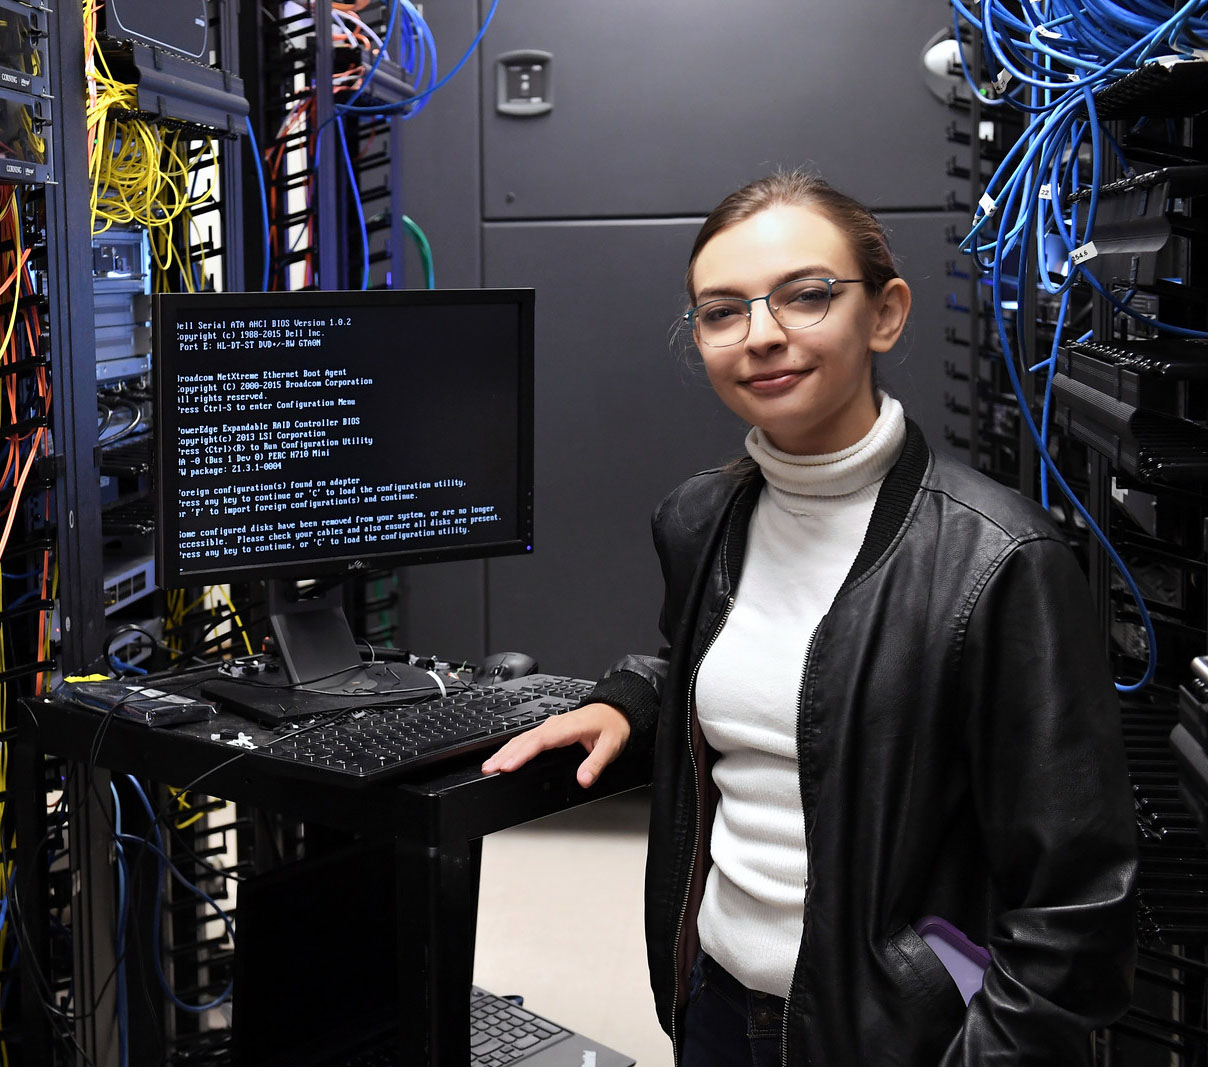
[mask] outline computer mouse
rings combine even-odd
[[[484,658],[472,673],[472,681],[476,684],[491,684],[536,673],[539,664],[529,655],[517,652],[505,652],[490,655]]]

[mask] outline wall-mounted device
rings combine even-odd
[[[506,52],[496,58],[496,109],[498,113],[519,117],[533,117],[551,112],[553,105],[552,72],[552,54],[542,50],[525,49]]]

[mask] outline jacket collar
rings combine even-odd
[[[906,438],[900,455],[886,476],[878,493],[866,534],[851,568],[840,589],[841,594],[867,572],[892,544],[905,522],[931,460],[930,450],[919,427],[907,417]],[[744,459],[733,467],[736,481],[726,519],[723,545],[724,577],[729,589],[733,589],[743,560],[750,518],[764,484],[762,473],[754,460]]]
[[[867,532],[851,568],[840,589],[841,594],[876,563],[893,542],[904,524],[930,462],[930,450],[919,427],[912,420],[906,419],[906,439],[898,459],[885,477],[875,503]]]

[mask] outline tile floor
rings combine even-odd
[[[529,1008],[635,1058],[639,1067],[672,1067],[670,1043],[658,1025],[649,988],[643,937],[642,882],[646,851],[647,803],[645,793],[632,793],[598,802],[484,839],[475,974],[476,983],[498,994],[522,994]]]

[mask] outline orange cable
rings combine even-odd
[[[19,499],[23,488],[34,461],[37,457],[38,449],[45,435],[45,428],[39,428],[36,432],[34,442],[30,448],[28,457],[15,487],[3,533],[0,537],[0,559],[3,558],[17,511],[15,505]]]

